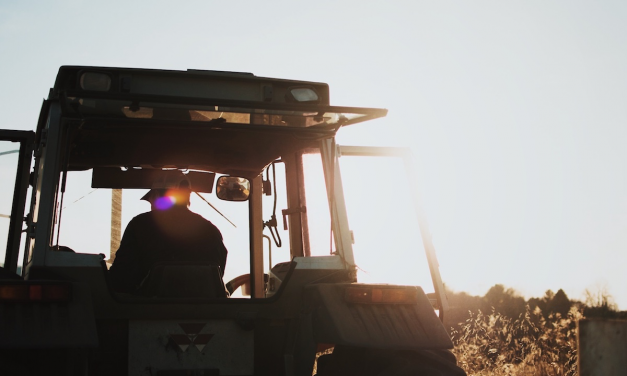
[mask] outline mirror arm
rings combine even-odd
[[[236,228],[238,227],[231,221],[214,206],[207,200],[201,195],[197,192],[193,192],[210,206],[213,209],[220,215],[225,219],[232,225]]]

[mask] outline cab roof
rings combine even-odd
[[[329,86],[323,83],[258,77],[250,73],[190,70],[186,71],[74,66],[62,66],[48,99],[60,101],[64,124],[71,128],[72,148],[68,167],[73,170],[97,167],[189,168],[249,177],[255,177],[270,163],[286,153],[310,146],[318,140],[333,137],[340,127],[384,116],[388,110],[371,108],[329,106]]]

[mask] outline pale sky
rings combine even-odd
[[[620,1],[399,1],[375,2],[351,1],[244,1],[222,2],[198,1],[92,2],[78,1],[0,2],[0,84],[1,128],[34,129],[42,99],[46,97],[60,65],[84,65],[171,69],[201,69],[251,72],[260,76],[328,82],[333,105],[381,107],[389,109],[389,117],[339,131],[339,144],[396,145],[411,147],[420,177],[422,194],[444,282],[453,289],[482,295],[497,282],[516,289],[526,297],[543,295],[545,290],[563,288],[571,298],[581,298],[584,290],[605,284],[622,309],[627,309],[627,286],[624,282],[627,241],[627,105],[627,3]],[[380,182],[387,176],[385,171],[372,171],[370,178]],[[370,201],[368,190],[360,190],[364,202]],[[385,220],[372,213],[373,221]]]

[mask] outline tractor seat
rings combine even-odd
[[[229,296],[221,277],[221,272],[219,266],[206,264],[199,264],[177,263],[169,262],[167,263],[158,263],[153,266],[141,285],[139,292],[142,296],[164,298],[226,298]]]

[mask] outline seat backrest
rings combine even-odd
[[[229,296],[221,277],[220,269],[217,265],[201,264],[175,263],[169,262],[167,263],[158,263],[154,265],[148,275],[144,280],[139,291],[141,295],[152,297],[173,298],[225,298]]]

